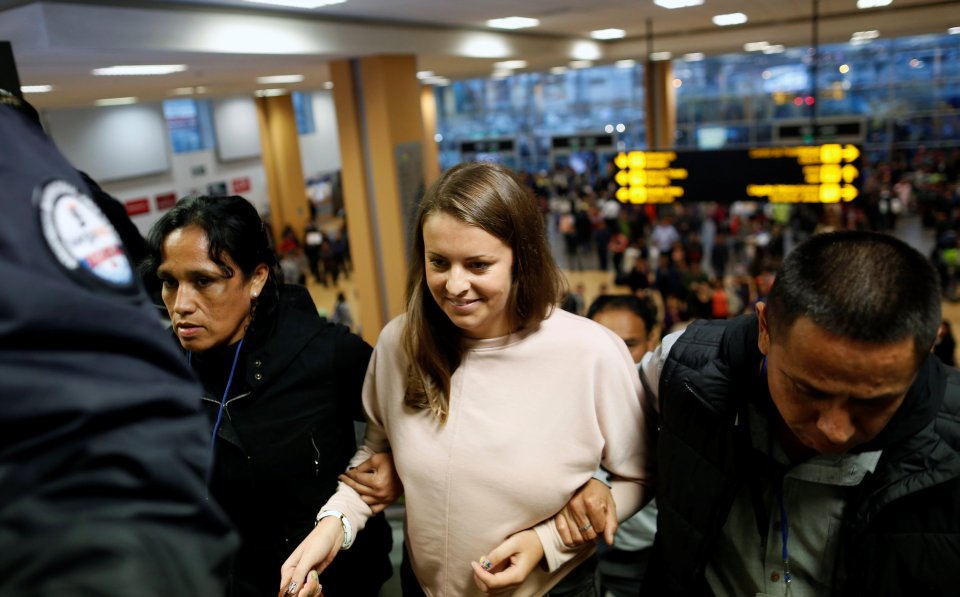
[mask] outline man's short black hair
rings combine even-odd
[[[648,334],[652,332],[656,325],[656,309],[648,299],[628,294],[622,295],[602,295],[596,298],[591,304],[585,316],[589,319],[593,319],[602,312],[613,310],[626,310],[632,312],[643,320]]]
[[[815,235],[799,245],[786,258],[776,277],[768,298],[767,319],[772,341],[787,332],[799,317],[806,317],[828,332],[854,340],[875,343],[897,342],[912,337],[918,362],[928,353],[934,342],[941,319],[940,287],[937,272],[924,256],[902,241],[886,234],[857,231],[845,231]]]

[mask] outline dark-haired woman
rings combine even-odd
[[[200,197],[182,200],[152,227],[148,241],[150,252],[145,274],[160,279],[162,297],[176,335],[204,388],[203,402],[210,416],[213,470],[209,489],[240,531],[242,544],[229,578],[230,596],[258,597],[275,594],[279,581],[277,569],[289,553],[313,528],[317,508],[335,492],[338,477],[356,450],[353,421],[361,417],[360,393],[371,350],[365,342],[341,326],[322,322],[305,288],[277,284],[274,258],[264,226],[253,206],[240,196],[228,197]],[[322,573],[329,595],[375,595],[392,570],[387,556],[391,545],[390,529],[381,515],[373,519],[373,528],[346,558]]]
[[[565,549],[551,518],[602,464],[617,475],[612,489],[625,516],[633,512],[644,497],[640,484],[647,479],[639,378],[623,340],[598,324],[555,308],[564,283],[548,247],[537,202],[507,169],[492,164],[478,163],[452,167],[427,191],[419,207],[408,281],[406,314],[391,321],[381,332],[363,391],[369,421],[365,445],[355,458],[392,448],[405,493],[408,569],[403,593],[465,597],[509,589],[514,596],[547,595],[564,575],[586,573],[565,589],[564,595],[594,596],[592,569],[574,569],[590,552]],[[293,553],[283,567],[283,578],[300,587],[310,569],[321,568],[348,545],[366,518],[363,501],[345,483],[322,509],[318,527]]]

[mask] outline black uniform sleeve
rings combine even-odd
[[[0,295],[0,595],[222,596],[226,566],[237,541],[220,509],[205,494],[210,445],[199,407],[200,390],[143,294],[114,229],[94,207],[85,184],[38,127],[0,89],[0,155],[0,279],[5,283]]]
[[[373,348],[359,336],[348,331],[346,327],[338,325],[337,346],[334,352],[334,371],[338,372],[338,382],[340,386],[341,395],[348,397],[351,401],[351,413],[355,421],[362,422],[366,420],[362,404],[362,389]]]

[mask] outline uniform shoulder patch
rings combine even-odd
[[[47,245],[61,266],[73,277],[86,286],[133,294],[140,292],[133,269],[118,233],[96,203],[74,185],[62,180],[55,179],[46,183],[35,191],[34,199],[39,214],[41,229]]]

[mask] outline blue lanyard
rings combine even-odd
[[[233,380],[243,341],[242,337],[237,347],[226,386],[224,390],[218,411],[218,415],[211,436],[211,442],[210,461],[212,462],[214,458],[215,441],[219,427],[221,423],[227,397]],[[188,366],[192,366],[192,351],[188,355]]]
[[[775,493],[778,503],[780,515],[781,551],[784,572],[783,576],[785,584],[789,585],[792,580],[789,564],[789,553],[788,549],[789,529],[787,514],[783,497],[783,485],[784,479],[781,477],[775,485]],[[768,424],[768,457],[772,470],[774,463],[773,454],[774,430]],[[767,358],[764,357],[761,368],[761,377],[766,381],[767,371]]]

